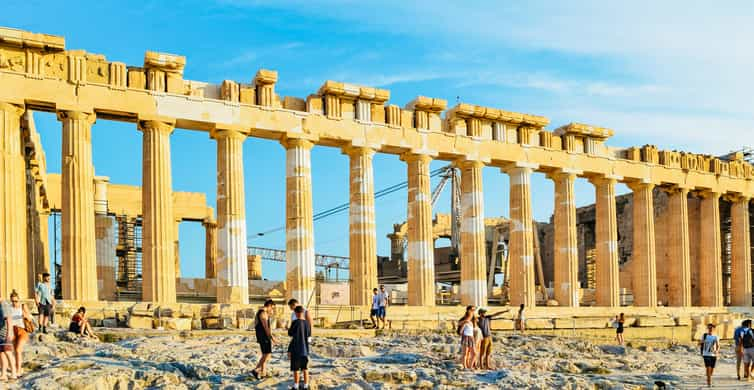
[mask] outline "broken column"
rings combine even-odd
[[[576,213],[574,183],[578,172],[570,170],[563,169],[549,175],[555,184],[554,227],[554,298],[560,306],[579,307],[579,293],[580,285],[578,277],[578,249],[576,223]]]
[[[170,136],[174,129],[174,124],[165,122],[148,120],[139,122],[139,127],[143,134],[143,142],[142,229],[143,235],[142,256],[142,278],[143,302],[176,303],[174,239],[174,227],[170,143]]]
[[[700,206],[700,224],[701,234],[699,279],[700,283],[700,306],[723,306],[722,270],[720,220],[719,205],[720,193],[714,192],[702,192],[700,195],[702,198]]]
[[[377,272],[376,233],[374,203],[374,184],[372,164],[374,149],[362,147],[350,147],[345,151],[350,157],[350,196],[349,219],[349,250],[350,300],[352,305],[370,305],[372,298],[372,289],[377,287]]]
[[[309,140],[294,138],[288,138],[281,142],[286,149],[286,287],[289,297],[297,299],[302,305],[308,305],[314,303],[315,279],[315,265],[311,173],[311,150],[314,144]]]
[[[16,289],[23,298],[27,298],[31,295],[27,289],[26,278],[27,261],[26,222],[25,169],[24,150],[20,125],[20,119],[24,111],[23,106],[0,102],[0,188],[0,254],[0,293],[2,297],[7,298],[12,290]]]
[[[209,220],[205,220],[202,224],[205,229],[205,279],[216,279],[216,267],[217,245],[217,225],[215,221]]]
[[[94,210],[95,212],[96,246],[97,272],[98,295],[99,299],[108,301],[116,299],[116,282],[115,278],[116,270],[116,247],[115,243],[114,218],[108,215],[108,206],[107,189],[109,177],[95,176]]]
[[[688,215],[688,188],[675,187],[668,190],[668,210],[669,218],[667,243],[669,247],[669,259],[671,263],[667,268],[669,272],[667,272],[669,293],[669,306],[691,306],[691,268]]]
[[[94,301],[98,300],[95,236],[95,214],[92,208],[94,204],[94,170],[92,162],[91,127],[95,120],[95,114],[75,111],[57,111],[58,119],[63,123],[62,172],[61,186],[62,198],[62,216],[61,220],[62,242],[62,266],[61,275],[63,296],[64,300],[85,301]]]
[[[509,305],[516,306],[523,304],[527,307],[534,307],[536,303],[536,295],[534,277],[534,261],[533,228],[530,187],[531,183],[531,172],[539,166],[533,164],[517,163],[506,171],[510,178],[510,211],[509,258],[510,269],[509,284]]]
[[[262,257],[259,255],[247,255],[248,262],[247,260],[248,266],[248,280],[262,280]]]
[[[653,194],[654,184],[642,182],[629,183],[629,186],[633,192],[633,212],[632,285],[632,290],[635,306],[655,307],[657,304],[656,271]]]
[[[481,161],[473,161],[467,160],[459,163],[461,171],[461,198],[460,261],[461,273],[460,292],[462,305],[470,305],[483,306],[487,304],[486,255],[485,227],[484,222],[484,204],[482,172],[484,165]]]
[[[596,199],[596,254],[595,277],[595,298],[597,306],[615,307],[620,306],[619,279],[618,233],[615,186],[617,178],[613,176],[603,176],[589,179],[595,187]]]
[[[247,241],[246,230],[244,176],[243,163],[243,145],[246,135],[236,130],[218,130],[213,133],[213,138],[217,139],[217,159],[218,179],[217,206],[218,248],[216,264],[217,286],[217,302],[222,303],[229,303],[248,304],[248,275],[246,247]]]
[[[731,252],[731,305],[735,306],[752,307],[752,302],[751,255],[750,232],[749,201],[749,197],[739,196],[734,196],[731,200],[732,204],[731,209],[731,233],[732,237]]]
[[[408,173],[408,199],[407,222],[408,229],[407,264],[408,290],[408,305],[415,306],[435,306],[434,258],[430,180],[429,168],[431,160],[431,156],[420,154],[409,153],[402,155],[401,159],[407,163]]]

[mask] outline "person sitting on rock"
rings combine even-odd
[[[76,313],[71,319],[69,327],[69,331],[83,337],[89,337],[99,339],[94,333],[91,326],[86,317],[86,311],[85,307],[80,307]]]
[[[292,323],[288,330],[288,334],[291,338],[288,350],[288,354],[291,364],[291,370],[293,373],[294,384],[290,389],[308,389],[309,378],[308,369],[309,339],[311,336],[311,323],[304,318],[305,310],[302,306],[297,306],[294,310],[297,319]],[[299,370],[303,375],[303,385],[299,386],[300,379]]]

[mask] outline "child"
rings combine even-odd
[[[304,317],[305,310],[302,306],[298,306],[293,310],[296,318],[292,323],[288,330],[288,334],[292,338],[288,350],[288,355],[291,362],[291,370],[293,373],[294,384],[290,389],[308,389],[309,377],[307,367],[308,363],[309,345],[308,340],[311,335],[311,325]],[[303,371],[303,386],[299,386],[299,371]]]

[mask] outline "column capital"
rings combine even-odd
[[[655,184],[650,182],[640,181],[634,181],[630,182],[625,183],[633,192],[647,189],[649,190],[653,190],[655,186]]]
[[[68,110],[60,110],[56,111],[58,121],[73,120],[83,120],[89,122],[89,124],[95,123],[96,119],[96,113],[92,112],[90,113],[82,111]]]
[[[303,138],[297,138],[285,137],[280,140],[281,145],[287,149],[297,147],[306,149],[311,150],[315,143],[311,140]]]
[[[623,176],[611,174],[598,174],[596,175],[592,175],[588,176],[588,181],[594,185],[607,184],[611,184],[615,185],[618,182],[623,180],[624,178]]]
[[[487,165],[484,162],[484,161],[473,159],[459,159],[455,161],[455,163],[459,168],[483,168]]]
[[[247,134],[245,134],[242,130],[238,129],[224,128],[215,128],[210,131],[210,138],[217,140],[221,138],[228,138],[237,139],[243,141],[247,138]]]
[[[365,155],[369,157],[373,156],[376,152],[374,148],[369,147],[365,146],[356,146],[352,145],[348,146],[342,148],[342,153],[351,157],[362,156],[360,155]]]
[[[718,199],[723,195],[719,192],[707,189],[700,189],[694,191],[695,195],[703,199],[707,199],[710,198],[714,199]]]
[[[502,172],[510,174],[515,172],[526,171],[531,172],[539,168],[539,165],[535,163],[525,162],[516,162],[505,165],[505,166],[500,168]]]
[[[17,104],[1,101],[0,102],[0,111],[9,112],[13,113],[17,116],[19,116],[23,114],[25,110],[25,108],[23,104]]]
[[[138,123],[138,129],[143,132],[150,131],[156,131],[169,134],[170,135],[174,131],[175,127],[175,123],[157,120],[139,120]]]
[[[740,203],[738,202],[748,203],[751,199],[751,197],[745,194],[739,193],[724,193],[722,196],[724,200],[725,200],[732,203]]]
[[[683,184],[672,184],[668,185],[663,185],[659,186],[660,189],[668,194],[678,194],[678,193],[686,195],[690,192],[691,188],[690,186]]]
[[[567,168],[561,168],[550,171],[546,173],[546,177],[552,180],[556,180],[561,179],[566,177],[571,180],[575,180],[577,176],[584,175],[582,170]]]
[[[428,163],[432,161],[433,157],[427,154],[423,154],[411,152],[407,152],[400,155],[401,160],[408,163],[412,162],[417,161]]]

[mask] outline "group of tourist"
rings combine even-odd
[[[386,310],[389,303],[389,294],[385,290],[385,286],[380,284],[380,289],[374,288],[373,293],[371,310],[370,314],[370,318],[374,329],[380,329],[379,324],[381,321],[382,325],[382,329],[384,329],[386,325]]]
[[[475,369],[481,369],[488,370],[493,369],[491,362],[492,344],[491,325],[491,321],[499,318],[499,316],[510,311],[509,309],[490,314],[487,313],[487,309],[483,307],[477,308],[473,305],[468,305],[464,316],[459,320],[456,331],[461,337],[461,352],[460,357],[463,367],[470,370]],[[525,332],[525,324],[524,305],[521,304],[514,322],[514,329]]]
[[[741,371],[741,367],[743,362],[743,380],[746,381],[754,380],[754,329],[752,329],[752,319],[747,319],[742,322],[741,326],[737,327],[734,331],[734,341],[736,356],[736,371],[738,380],[742,380]],[[703,356],[705,356],[705,365],[709,367],[707,364],[708,360],[707,355],[704,354],[703,348]],[[713,370],[708,370],[708,384]],[[714,370],[714,360],[711,365]],[[717,352],[714,348],[712,351]],[[715,341],[717,340],[715,335]],[[710,356],[713,354],[707,354]],[[714,327],[711,323],[710,325]]]
[[[291,320],[288,326],[288,334],[291,338],[287,351],[287,356],[289,360],[294,383],[291,389],[308,389],[309,383],[308,363],[309,347],[312,331],[312,316],[296,299],[289,299],[288,304],[291,311]],[[273,300],[267,298],[262,308],[256,312],[254,328],[262,356],[251,374],[257,379],[264,376],[266,364],[272,356],[273,346],[277,341],[272,332],[272,321],[276,306]]]

